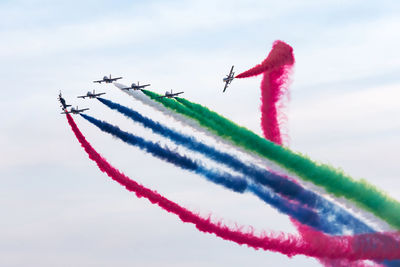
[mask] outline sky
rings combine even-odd
[[[396,1],[243,1],[211,0],[197,1],[4,1],[0,3],[0,70],[2,74],[0,156],[0,255],[3,266],[223,266],[265,265],[300,266],[320,266],[316,260],[301,256],[290,258],[280,254],[250,249],[197,231],[192,225],[182,224],[176,216],[169,214],[132,194],[100,172],[78,144],[60,110],[57,98],[59,90],[70,104],[90,108],[88,115],[109,121],[148,139],[157,140],[174,148],[172,144],[135,124],[95,100],[82,100],[75,97],[91,90],[105,92],[108,99],[136,109],[145,115],[207,140],[207,138],[127,96],[111,85],[98,85],[91,82],[109,74],[124,77],[120,83],[151,83],[151,90],[161,93],[167,90],[182,91],[187,99],[207,106],[234,121],[260,134],[260,77],[234,80],[226,92],[222,94],[222,79],[233,64],[238,74],[265,59],[275,40],[283,40],[293,47],[296,60],[287,108],[287,131],[290,141],[286,144],[293,150],[310,156],[313,160],[331,164],[358,179],[363,178],[399,200],[400,116],[400,51],[400,3]],[[160,161],[101,132],[76,115],[76,122],[93,146],[113,164],[132,178],[190,209],[226,222],[254,226],[257,230],[296,232],[289,219],[248,194],[239,195],[207,182],[203,178]]]

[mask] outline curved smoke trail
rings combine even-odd
[[[293,54],[293,48],[280,40],[274,42],[272,49],[265,60],[260,64],[236,76],[236,78],[245,78],[263,74],[261,85],[261,126],[265,138],[277,144],[282,144],[281,127],[280,118],[282,117],[281,110],[283,105],[282,96],[287,93],[287,89],[286,85],[289,79],[289,75],[295,62]]]
[[[65,114],[68,122],[77,139],[88,155],[90,159],[94,161],[102,172],[104,172],[111,178],[139,197],[143,197],[165,210],[178,216],[182,222],[191,223],[195,225],[198,230],[207,233],[212,233],[221,238],[227,240],[232,241],[240,245],[244,244],[255,249],[260,249],[278,252],[290,256],[300,254],[313,257],[323,257],[332,259],[341,258],[345,258],[350,260],[367,259],[372,259],[379,260],[400,258],[399,240],[400,236],[393,234],[369,234],[353,236],[337,237],[331,237],[317,232],[313,235],[314,239],[310,242],[304,242],[297,236],[289,234],[264,234],[260,236],[232,229],[221,223],[215,223],[211,222],[210,218],[206,219],[201,217],[171,201],[157,193],[139,184],[122,173],[107,162],[88,142],[78,128],[70,114]],[[309,229],[310,233],[315,232]]]
[[[358,206],[376,215],[394,227],[400,230],[400,203],[387,195],[382,191],[369,184],[364,180],[357,181],[353,179],[339,170],[335,169],[328,165],[317,163],[302,154],[293,152],[288,149],[275,144],[240,126],[203,106],[191,102],[182,98],[176,98],[186,108],[181,108],[175,100],[162,98],[158,98],[159,95],[147,90],[142,91],[152,99],[175,111],[180,113],[194,120],[217,135],[228,140],[237,145],[254,152],[275,162],[306,181],[310,181],[316,185],[324,188],[327,192],[339,197],[344,197]]]
[[[197,161],[192,160],[156,143],[144,139],[127,132],[121,130],[117,127],[84,114],[81,114],[82,117],[96,126],[101,130],[110,134],[133,146],[137,146],[156,157],[171,163],[179,167],[196,173],[206,178],[212,182],[223,186],[236,192],[241,193],[247,190],[269,205],[273,206],[280,212],[293,217],[297,220],[316,229],[326,231],[338,231],[339,225],[332,225],[329,220],[320,220],[320,217],[315,210],[300,205],[296,202],[289,201],[275,194],[269,190],[253,183],[247,182],[245,178],[240,176],[233,176],[228,173],[223,172],[212,169],[207,169],[204,165]],[[364,225],[362,230],[370,232],[373,230]],[[348,222],[352,225],[358,223],[349,219]]]
[[[138,112],[119,104],[103,98],[98,98],[99,101],[110,108],[116,110],[134,121],[139,123],[157,133],[167,137],[178,145],[182,145],[194,151],[200,152],[204,155],[243,173],[248,175],[253,176],[253,172],[243,172],[242,169],[248,169],[249,167],[234,157],[218,151],[211,147],[199,142],[193,137],[185,135],[142,115]],[[332,203],[317,195],[315,202],[312,197],[307,199],[306,205],[311,207],[310,202],[316,205],[319,220],[328,220],[330,223],[326,226],[333,226],[328,229],[322,229],[325,233],[336,234],[343,234],[349,230],[356,234],[368,232],[372,230],[362,222],[356,219],[338,206],[328,205]],[[366,266],[371,267],[371,264],[366,264],[362,261],[335,260],[319,259],[322,264],[326,266],[352,266],[357,267]],[[287,189],[292,193],[297,192],[296,196],[303,194],[292,187],[281,183],[277,188]],[[301,235],[303,227],[296,221],[292,217],[292,221],[297,227]],[[256,173],[262,169],[252,165],[250,169],[256,168]],[[346,223],[339,226],[337,221],[343,221]],[[268,177],[268,171],[263,175]],[[254,180],[257,182],[257,175]],[[349,221],[348,216],[352,217]],[[328,208],[325,211],[324,206]],[[342,218],[344,212],[345,218]],[[388,264],[387,266],[394,265],[392,264]],[[295,186],[300,187],[296,183]],[[275,189],[275,192],[280,191]],[[291,180],[289,183],[293,183]]]
[[[303,181],[292,173],[289,174],[287,170],[274,163],[266,157],[263,157],[251,149],[239,146],[235,146],[233,142],[229,141],[230,137],[216,134],[215,132],[209,131],[193,118],[191,118],[191,115],[196,116],[189,108],[173,100],[164,98],[160,103],[151,99],[142,93],[142,91],[132,91],[122,90],[125,86],[114,82],[115,86],[142,103],[154,108],[164,114],[186,125],[190,126],[195,130],[201,133],[203,133],[212,138],[217,142],[227,145],[230,149],[237,150],[247,156],[252,156],[252,162],[257,162],[266,166],[270,169],[278,173],[289,175],[296,178],[302,185],[315,191],[320,191],[321,194],[325,194],[325,191],[321,190],[321,188],[308,182]],[[335,201],[340,203],[348,209],[352,210],[353,214],[366,218],[371,222],[378,226],[382,230],[391,231],[392,229],[383,221],[371,214],[354,207],[351,203],[342,198],[335,199]],[[149,91],[143,90],[144,93],[157,95]]]
[[[265,60],[260,64],[236,76],[235,78],[245,78],[254,76],[277,69],[283,66],[288,65],[293,65],[294,63],[293,48],[287,44],[278,40],[274,42],[273,47],[271,51]]]
[[[306,238],[309,239],[314,237],[307,236],[307,231],[304,231],[304,229],[298,221],[294,221],[292,217],[292,222],[294,223],[297,228],[299,232],[302,236],[302,238]],[[399,261],[384,261],[384,264],[387,266],[397,266],[399,265]],[[193,108],[193,106],[191,102],[187,101],[184,99],[178,99],[178,101],[184,104],[186,104],[187,107],[192,108]],[[347,262],[345,261],[343,262],[339,260],[334,260],[336,261],[331,262],[331,264],[343,264]],[[325,263],[329,263],[329,260],[326,260]],[[205,112],[202,114],[206,116],[208,114],[203,114],[208,112]],[[202,109],[203,107],[197,104],[194,104],[201,107]],[[376,223],[376,219],[375,218],[371,218],[375,221]],[[379,221],[378,223],[382,226],[382,225]],[[356,263],[359,264],[365,264],[363,263]]]
[[[235,184],[233,183],[234,179],[229,174],[219,173],[215,171],[208,170],[195,162],[165,148],[161,148],[158,144],[146,141],[136,136],[122,131],[117,127],[115,127],[103,121],[103,122],[86,115],[82,115],[84,118],[93,123],[101,129],[115,136],[132,145],[136,145],[158,157],[162,158],[167,161],[184,168],[195,168],[195,172],[200,174],[207,178],[214,183],[220,184],[239,193],[243,191],[243,184],[246,184],[244,179],[236,178]],[[304,224],[308,224],[317,229],[322,230],[329,228],[329,224],[321,222],[317,213],[311,210],[302,207],[273,194],[271,192],[253,184],[248,184],[246,189],[253,193],[266,203],[273,206],[283,213],[287,214]]]
[[[353,217],[351,214],[315,193],[305,189],[300,185],[292,181],[287,177],[260,168],[254,165],[245,163],[235,156],[219,151],[213,147],[199,141],[192,136],[188,136],[140,114],[141,113],[114,102],[103,98],[98,98],[99,101],[108,107],[117,111],[136,122],[137,122],[150,129],[154,132],[168,138],[172,141],[193,151],[198,152],[215,161],[243,174],[257,184],[267,186],[275,192],[289,199],[297,201],[310,208],[315,209],[319,216],[319,220],[327,222],[322,230],[326,233],[333,234],[343,234],[349,230],[357,234],[362,233],[373,232],[373,229],[369,227],[361,221]]]

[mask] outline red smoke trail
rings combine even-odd
[[[351,260],[345,259],[332,259],[326,258],[320,257],[322,258],[317,258],[317,259],[320,263],[326,267],[384,267],[384,265],[379,264],[375,262],[367,262],[363,260],[349,261]],[[300,223],[294,219],[290,218],[292,222],[301,236],[304,242],[313,242],[314,237],[313,232],[309,232],[309,227]]]
[[[289,76],[294,63],[293,49],[285,43],[277,40],[274,44],[272,49],[266,59],[260,64],[251,69],[236,76],[236,78],[242,78],[255,76],[263,73],[263,78],[261,84],[261,124],[264,135],[265,138],[280,145],[282,144],[282,136],[280,127],[282,119],[282,114],[277,114],[280,109],[279,103],[283,104],[282,97],[286,94],[288,89],[286,85],[289,80]],[[367,266],[371,266],[371,264],[364,263],[363,261],[354,261],[350,262],[344,259],[337,259],[333,260],[329,259],[319,258],[319,261],[326,266],[352,266],[356,267]],[[309,240],[313,237],[309,236],[310,232],[300,223],[291,217],[292,222],[296,227],[303,240]]]
[[[293,52],[293,48],[280,40],[274,42],[272,49],[265,60],[260,64],[236,76],[235,78],[245,78],[263,74],[263,78],[261,84],[261,126],[265,137],[269,140],[280,145],[282,144],[282,139],[280,127],[280,120],[282,115],[278,113],[283,105],[282,97],[287,93],[287,89],[286,85],[288,81],[291,70],[295,62]]]
[[[288,93],[287,84],[289,80],[289,76],[294,63],[293,49],[287,44],[281,41],[275,41],[273,47],[266,59],[260,64],[251,69],[236,76],[236,78],[245,78],[263,74],[261,85],[261,125],[265,138],[273,142],[282,145],[282,133],[280,128],[282,120],[287,119],[282,117],[282,112],[278,113],[283,106],[283,96]],[[354,261],[350,262],[344,259],[338,259],[334,260],[319,258],[320,262],[326,266],[350,266],[359,267],[372,265],[361,261]],[[307,229],[294,219],[290,218],[292,222],[296,227],[303,240],[310,240],[312,237]]]
[[[293,48],[287,44],[279,40],[274,42],[272,49],[265,60],[260,64],[236,76],[235,78],[245,78],[255,76],[263,73],[268,72],[286,65],[290,66],[294,64]]]
[[[282,145],[282,135],[280,127],[282,118],[281,119],[282,114],[277,114],[280,109],[279,103],[282,103],[282,97],[289,92],[286,86],[294,63],[293,49],[285,43],[277,40],[274,44],[272,49],[266,59],[260,64],[251,69],[236,76],[236,78],[243,78],[255,76],[263,73],[263,76],[261,84],[261,124],[264,135],[265,138],[273,142]],[[326,266],[372,266],[366,264],[362,261],[356,261],[350,262],[347,260],[332,260],[320,258],[320,262]],[[308,240],[312,237],[308,236],[309,232],[298,222],[295,219],[291,218],[292,223],[296,226],[297,230],[304,240]]]
[[[174,214],[178,216],[182,222],[191,223],[199,230],[206,233],[212,233],[221,238],[242,245],[244,244],[255,249],[260,249],[278,252],[290,256],[301,254],[314,257],[339,258],[346,258],[351,260],[362,259],[386,259],[400,258],[400,249],[394,249],[394,242],[398,241],[390,238],[396,235],[385,236],[376,234],[373,235],[378,237],[372,239],[372,235],[366,235],[354,238],[349,236],[339,237],[331,237],[308,229],[313,237],[312,242],[303,242],[300,237],[290,234],[277,233],[265,234],[261,236],[257,236],[250,232],[243,232],[239,230],[234,230],[219,222],[214,224],[210,218],[206,219],[201,217],[171,201],[157,193],[139,184],[122,173],[111,165],[98,153],[94,149],[87,141],[76,125],[70,114],[66,114],[69,125],[83,148],[91,159],[96,162],[101,171],[104,172],[111,178],[139,197],[147,198],[150,202],[157,205],[166,211]],[[371,244],[371,246],[363,246],[364,251],[359,250],[358,242],[365,242],[368,241],[366,245]]]

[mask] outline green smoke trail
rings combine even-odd
[[[142,92],[155,101],[159,102],[167,108],[195,120],[201,125],[217,135],[245,149],[256,153],[277,163],[304,180],[309,181],[324,188],[328,192],[333,194],[338,197],[344,197],[351,201],[361,208],[366,209],[382,219],[395,228],[400,229],[400,203],[386,195],[385,193],[362,179],[357,181],[344,173],[328,165],[315,162],[310,159],[306,156],[299,153],[295,153],[286,148],[275,144],[265,139],[245,128],[240,126],[203,106],[191,102],[185,99],[177,98],[177,101],[166,98],[159,98],[159,94],[146,90]]]

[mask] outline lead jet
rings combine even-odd
[[[123,90],[131,90],[131,89],[135,90],[139,90],[143,89],[148,86],[150,86],[150,84],[143,85],[139,85],[139,81],[137,84],[133,83],[132,83],[131,87],[120,88]]]
[[[93,90],[93,92],[88,91],[86,95],[76,97],[78,98],[82,98],[85,99],[86,97],[91,98],[96,98],[100,96],[106,94],[104,93],[97,93],[96,95],[95,90]]]
[[[63,110],[66,109],[66,108],[72,106],[67,104],[66,103],[66,102],[64,98],[62,97],[61,90],[58,97],[59,102],[61,103],[60,108],[61,106]]]
[[[73,106],[70,110],[71,111],[65,110],[63,110],[65,111],[60,114],[78,114],[83,112],[87,110],[89,110],[89,108],[79,109],[77,105],[76,110]]]
[[[233,70],[234,66],[232,66],[229,74],[224,78],[223,77],[223,82],[225,82],[225,85],[223,91],[224,93],[225,91],[226,90],[228,86],[232,81],[235,77],[234,78],[234,74]]]
[[[171,92],[166,91],[165,94],[165,95],[157,97],[158,98],[175,98],[180,94],[185,93],[183,92],[173,93],[172,89]]]
[[[118,79],[122,79],[122,77],[118,77],[114,78],[111,77],[111,73],[109,76],[110,77],[104,76],[102,80],[93,81],[94,83],[98,83],[101,84],[103,82],[107,83],[111,83],[118,80]]]

